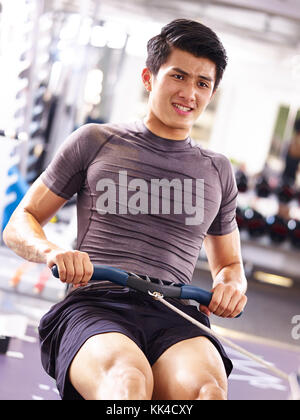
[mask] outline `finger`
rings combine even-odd
[[[225,289],[224,293],[223,294],[222,299],[214,313],[215,315],[219,316],[223,316],[224,313],[227,309],[232,297],[231,291]]]
[[[222,285],[217,285],[212,291],[212,298],[208,308],[211,312],[215,314],[215,312],[219,306],[223,298],[224,290],[224,286]]]
[[[231,297],[226,309],[225,309],[221,315],[221,316],[225,318],[227,317],[231,317],[236,308],[240,301],[242,297],[241,293],[239,291],[235,291]]]
[[[78,251],[75,251],[73,254],[73,259],[74,273],[73,282],[72,280],[73,285],[76,285],[82,283],[84,275],[84,269],[83,258],[82,254]]]
[[[240,300],[236,307],[232,313],[230,317],[233,318],[237,317],[244,309],[247,303],[248,298],[247,297],[246,295],[243,295]]]
[[[93,274],[94,270],[94,267],[90,260],[89,255],[86,253],[84,253],[83,256],[83,268],[84,274],[82,279],[82,283],[85,284],[87,284],[91,278]]]
[[[69,253],[64,254],[64,261],[66,269],[66,282],[67,284],[71,284],[73,281],[75,274],[75,269],[74,264],[73,255],[71,252]]]
[[[56,261],[55,263],[51,266],[56,265],[58,270],[59,278],[62,283],[65,283],[66,281],[66,275],[67,273],[66,266],[62,257],[63,256],[57,256]]]
[[[76,289],[87,285],[86,284],[86,283],[79,283],[73,286],[75,290]]]
[[[211,314],[211,313],[207,307],[203,305],[199,305],[199,310],[207,316],[209,317]]]

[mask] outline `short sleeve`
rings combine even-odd
[[[72,196],[80,191],[85,180],[85,175],[88,164],[101,145],[101,141],[99,141],[99,130],[95,128],[95,124],[87,124],[75,131],[63,142],[51,163],[41,175],[41,179],[46,186],[53,192],[64,199],[69,200]]]
[[[237,201],[238,191],[234,174],[232,165],[228,159],[223,155],[217,166],[219,174],[222,190],[222,197],[220,207],[218,212],[207,233],[211,235],[223,235],[231,233],[238,227],[236,219],[236,215]]]

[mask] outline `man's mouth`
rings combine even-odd
[[[179,113],[185,114],[189,113],[194,109],[189,107],[188,107],[175,103],[173,103],[174,109],[175,107],[178,112],[179,110]]]

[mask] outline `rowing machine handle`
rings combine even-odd
[[[209,306],[210,303],[212,298],[212,293],[209,292],[200,288],[187,285],[188,286],[182,286],[181,289],[181,293],[180,297],[183,299],[190,299],[195,300],[205,306]]]
[[[126,271],[108,266],[102,265],[94,265],[94,271],[91,280],[109,280],[116,284],[123,286],[127,286],[131,287],[127,283],[129,275]],[[182,299],[190,299],[195,301],[208,307],[211,301],[213,294],[198,287],[194,287],[189,285],[184,285],[180,287],[180,293],[177,295]],[[52,272],[55,277],[59,278],[58,267],[56,265],[52,267]],[[241,312],[236,318],[240,317],[242,314]]]
[[[198,287],[188,286],[190,285],[186,285],[181,287],[181,293],[180,297],[183,299],[191,299],[196,301],[203,305],[208,307],[211,301],[213,295],[212,293],[202,289]],[[235,317],[235,318],[239,318],[243,313],[242,311],[240,314]]]

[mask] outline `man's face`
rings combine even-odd
[[[212,97],[216,74],[216,67],[214,63],[207,58],[197,57],[187,52],[174,48],[166,63],[162,65],[156,77],[150,73],[148,69],[144,69],[143,74],[143,82],[150,92],[148,113],[146,119],[146,124],[151,131],[160,136],[172,139],[179,140],[188,136],[194,123],[209,103]]]

